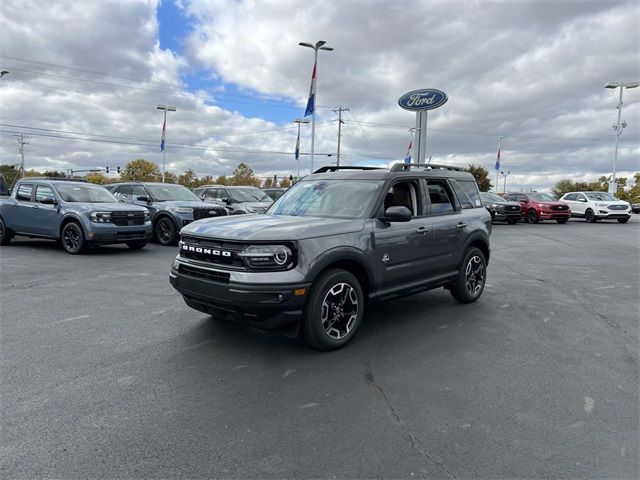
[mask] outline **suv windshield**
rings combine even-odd
[[[304,216],[353,219],[362,217],[370,204],[374,200],[379,189],[383,182],[379,181],[338,181],[319,180],[315,181],[306,181],[298,182],[281,197],[273,205],[266,213],[276,215]]]
[[[232,201],[240,203],[243,202],[272,202],[272,199],[266,194],[262,191],[256,188],[230,188],[228,191]]]
[[[602,201],[617,201],[617,199],[612,195],[606,192],[588,192],[584,194],[591,200]]]
[[[145,186],[155,201],[163,202],[164,201],[201,201],[201,199],[185,187],[180,185],[176,185],[164,184],[160,185],[156,184],[146,184]]]
[[[502,203],[506,202],[505,201],[505,199],[493,193],[481,192],[480,194],[484,204],[493,202]]]
[[[68,184],[61,184],[59,185],[55,185],[55,188],[62,200],[68,202],[106,203],[118,203],[118,200],[108,191],[103,187],[95,185],[85,184],[77,184],[72,185]]]
[[[528,196],[532,199],[539,202],[555,202],[556,200],[552,195],[544,193],[529,193]]]

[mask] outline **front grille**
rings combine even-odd
[[[556,211],[564,211],[568,210],[568,206],[566,205],[552,205],[550,208],[551,210]]]
[[[224,207],[214,206],[203,208],[193,208],[193,215],[195,220],[206,218],[209,218],[228,215]]]
[[[228,284],[230,279],[230,273],[212,271],[182,264],[181,263],[178,269],[179,273],[189,276],[203,279],[217,283]]]
[[[514,205],[508,205],[505,207],[505,211],[512,211],[512,212],[516,211],[520,211],[520,206]]]
[[[116,239],[119,240],[140,239],[144,239],[146,237],[146,233],[143,231],[133,231],[129,232],[117,232],[116,235]]]
[[[118,211],[114,212],[111,212],[111,223],[112,223],[118,226],[122,226],[143,225],[145,221],[145,212],[139,211]]]
[[[608,208],[610,210],[626,210],[627,208],[627,206],[623,205],[609,205]]]
[[[183,236],[180,245],[180,256],[193,259],[213,264],[232,268],[245,269],[242,259],[237,254],[243,251],[246,246],[244,243],[230,242],[186,236]],[[189,250],[183,247],[194,247]],[[200,251],[194,251],[194,249],[200,249]]]

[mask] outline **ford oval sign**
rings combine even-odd
[[[414,90],[403,95],[398,101],[399,106],[407,110],[414,111],[429,110],[437,108],[446,103],[448,99],[447,95],[443,91],[435,89],[423,89],[419,90]]]

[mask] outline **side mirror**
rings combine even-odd
[[[401,206],[393,206],[388,208],[385,212],[384,221],[389,222],[407,222],[411,220],[412,216],[411,212],[407,207]]]
[[[230,204],[231,202],[230,198],[226,197],[219,200],[222,200],[220,201],[226,204]]]
[[[44,197],[41,201],[40,199],[40,203],[50,205],[56,205],[58,204],[57,200],[53,197]]]
[[[587,201],[587,200],[583,198],[579,198],[578,201],[586,203]]]
[[[140,201],[147,202],[147,203],[151,201],[150,197],[146,195],[139,195],[141,196],[137,196],[137,200]]]

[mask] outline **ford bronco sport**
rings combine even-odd
[[[463,303],[473,302],[479,298],[485,286],[490,250],[491,216],[483,205],[473,176],[455,167],[418,164],[398,164],[389,169],[366,167],[323,167],[295,184],[262,215],[246,215],[196,221],[182,228],[179,252],[170,270],[170,281],[191,308],[216,316],[267,329],[289,329],[289,333],[300,333],[311,346],[326,350],[341,348],[351,340],[363,319],[366,304],[440,287],[448,289],[456,300]]]

